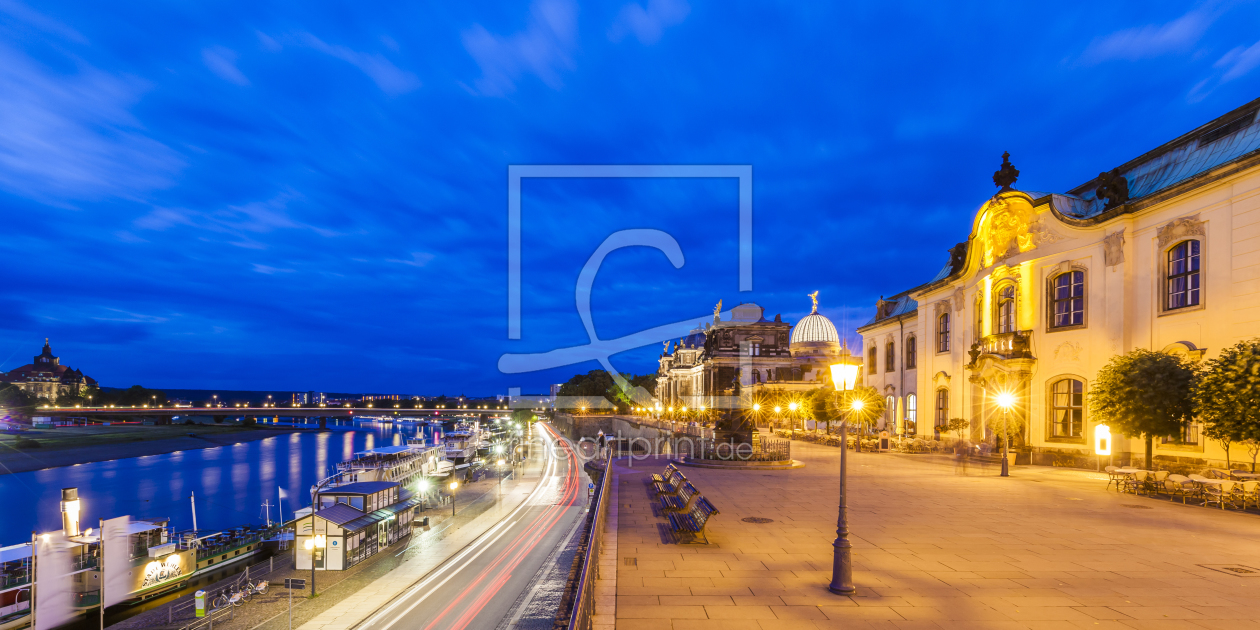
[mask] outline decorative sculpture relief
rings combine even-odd
[[[1158,244],[1161,249],[1176,241],[1188,236],[1205,235],[1205,222],[1199,220],[1199,213],[1191,216],[1176,219],[1157,229]]]
[[[1129,198],[1129,189],[1127,179],[1119,173],[1118,168],[1110,172],[1102,172],[1098,177],[1098,183],[1095,193],[1096,197],[1105,201],[1104,210],[1108,210],[1125,204]]]
[[[1082,347],[1080,343],[1074,342],[1064,342],[1057,347],[1055,351],[1055,359],[1061,361],[1079,361],[1079,357]]]
[[[965,306],[964,297],[964,291],[962,287],[957,287],[953,295],[954,305],[954,312],[962,312]]]
[[[1125,243],[1124,234],[1125,230],[1123,228],[1115,232],[1106,235],[1103,241],[1104,249],[1104,257],[1106,266],[1113,267],[1124,262],[1124,252],[1123,247]]]
[[[1004,192],[1013,190],[1013,186],[1016,182],[1020,172],[1009,162],[1010,152],[1004,152],[1002,158],[1003,160],[1000,169],[993,174],[993,181],[996,186],[1000,188],[999,192]]]
[[[1049,227],[1043,219],[1037,219],[1029,225],[1027,233],[1020,237],[1020,251],[1027,251],[1035,248],[1041,245],[1046,245],[1061,241],[1067,238],[1059,234]]]

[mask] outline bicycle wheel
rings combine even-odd
[[[211,605],[213,609],[219,609],[225,607],[228,603],[228,599],[225,595],[220,595],[213,600]]]

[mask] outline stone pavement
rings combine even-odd
[[[616,624],[617,630],[786,629],[1095,629],[1260,628],[1260,569],[1249,578],[1214,570],[1202,565],[1240,564],[1260,568],[1260,515],[1193,506],[1107,491],[1105,475],[1077,470],[1018,466],[1010,479],[997,477],[997,469],[972,467],[966,475],[941,458],[850,452],[850,522],[857,596],[843,597],[828,592],[838,498],[839,450],[795,441],[792,455],[807,465],[795,470],[746,472],[683,467],[688,479],[722,511],[708,522],[709,545],[677,545],[643,480],[667,461],[618,461],[614,468],[618,493]],[[747,516],[773,519],[764,525],[744,521]]]

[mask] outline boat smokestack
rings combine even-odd
[[[76,488],[63,488],[61,492],[62,496],[60,504],[62,515],[63,527],[64,533],[67,537],[80,535],[80,502]]]

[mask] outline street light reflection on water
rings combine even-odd
[[[352,458],[354,453],[384,445],[400,445],[423,430],[430,444],[433,440],[432,428],[356,422],[352,425],[332,426],[324,432],[279,433],[262,440],[225,446],[83,464],[0,476],[0,505],[5,506],[5,516],[0,519],[0,547],[29,541],[32,531],[45,532],[61,529],[60,489],[77,486],[82,503],[82,523],[92,525],[99,519],[127,515],[137,518],[170,518],[174,530],[191,529],[190,492],[196,494],[198,527],[208,531],[264,522],[263,501],[271,503],[271,520],[278,520],[278,488],[283,488],[287,496],[282,500],[284,517],[291,520],[294,509],[310,504],[310,486],[330,474],[329,467]]]

